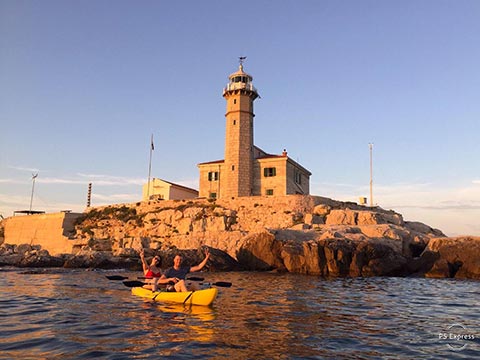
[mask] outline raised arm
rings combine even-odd
[[[142,248],[139,252],[140,257],[142,264],[144,274],[149,270],[149,266],[146,261],[145,258],[144,254],[144,250]]]
[[[210,253],[208,248],[206,248],[205,253],[205,257],[203,261],[197,265],[190,268],[190,272],[193,272],[200,271],[206,264],[207,263],[210,256]]]

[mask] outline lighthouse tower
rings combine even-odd
[[[253,77],[243,71],[243,62],[246,57],[240,57],[240,62],[238,71],[229,76],[229,82],[223,91],[223,96],[226,100],[226,126],[225,149],[223,181],[223,190],[222,197],[232,197],[251,196],[253,192],[253,164],[254,160],[253,125],[254,114],[253,109],[253,102],[258,97],[258,93],[252,83]]]

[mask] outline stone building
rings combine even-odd
[[[143,185],[142,192],[142,200],[147,201],[151,199],[172,200],[179,200],[197,198],[198,196],[198,191],[187,187],[164,180],[156,178],[152,178],[150,182]]]
[[[227,103],[225,116],[226,120],[225,153],[223,160],[212,161],[198,164],[200,174],[199,187],[199,196],[210,198],[228,198],[263,195],[276,196],[292,194],[309,194],[309,184],[311,173],[302,166],[290,158],[285,150],[279,155],[269,154],[253,144],[253,138],[254,128],[253,124],[254,116],[253,106],[254,100],[258,97],[258,93],[252,82],[252,76],[244,72],[241,57],[238,71],[229,76],[229,82],[222,92]]]

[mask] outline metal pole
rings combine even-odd
[[[92,187],[92,183],[90,183],[88,184],[87,201],[87,208],[91,206],[91,197]]]
[[[32,211],[32,207],[34,191],[35,180],[38,175],[38,173],[36,174],[32,174],[32,190],[31,194],[30,209],[29,211],[31,212]]]
[[[369,143],[370,161],[370,206],[372,207],[374,206],[373,197],[373,143]]]
[[[147,190],[147,200],[149,200],[150,196],[150,187],[151,171],[152,155],[153,149],[154,151],[153,135],[152,133],[151,138],[150,150],[149,169],[148,175]]]

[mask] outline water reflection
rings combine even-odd
[[[461,323],[473,331],[479,332],[478,299],[478,282],[449,281],[426,279],[379,278],[357,279],[324,279],[302,275],[245,273],[205,274],[208,281],[232,281],[234,286],[230,288],[221,288],[213,307],[188,306],[156,303],[133,296],[121,283],[106,280],[102,272],[61,270],[39,275],[29,274],[21,275],[16,268],[1,272],[0,315],[2,322],[0,333],[0,352],[4,358],[41,358],[85,359],[94,357],[110,359],[147,358],[273,358],[277,359],[308,358],[420,358],[472,358],[480,348],[478,341],[470,343],[467,350],[453,354],[438,338],[438,333],[451,323]],[[123,273],[133,279],[137,273]]]

